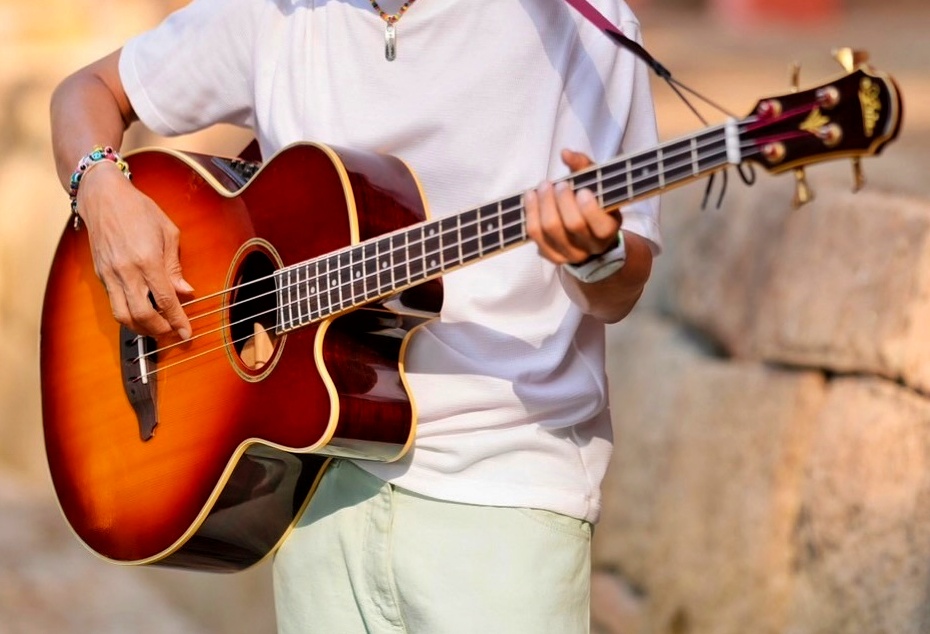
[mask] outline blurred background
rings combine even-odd
[[[704,182],[666,193],[662,213],[667,245],[647,294],[630,319],[610,328],[610,367],[617,450],[605,487],[605,510],[595,538],[593,625],[602,634],[930,633],[930,265],[925,265],[930,237],[930,104],[930,6],[920,0],[636,0],[647,46],[676,78],[742,117],[762,98],[791,91],[789,65],[800,62],[802,88],[826,82],[842,72],[830,51],[843,45],[869,51],[873,67],[895,76],[906,101],[902,134],[881,156],[862,161],[868,185],[854,196],[849,161],[818,165],[807,170],[814,202],[794,210],[795,177],[759,171],[751,188],[731,172],[723,203],[701,212]],[[44,461],[39,392],[38,333],[45,279],[58,238],[68,218],[67,199],[54,174],[48,130],[48,101],[54,86],[71,71],[101,56],[187,2],[180,0],[48,0],[38,4],[0,0],[0,135],[4,150],[0,157],[0,633],[67,632],[273,632],[268,566],[229,576],[110,566],[84,550],[71,535],[57,508]],[[237,152],[246,135],[222,128],[170,141],[134,128],[126,146],[160,144],[221,154]],[[654,84],[662,139],[670,139],[704,127],[666,86]],[[701,107],[712,124],[723,115]]]

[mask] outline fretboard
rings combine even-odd
[[[278,308],[277,332],[286,332],[339,313],[345,312],[527,242],[525,212],[521,193],[453,215],[419,223],[282,269],[276,273]],[[591,189],[604,209],[610,210],[711,173],[746,157],[738,154],[738,137],[733,124],[714,127],[633,155],[622,156],[564,179],[575,191],[584,188]]]

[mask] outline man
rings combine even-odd
[[[161,134],[182,134],[222,121],[252,128],[266,159],[290,143],[307,140],[398,155],[417,173],[435,218],[526,190],[527,231],[537,247],[520,247],[445,276],[443,314],[413,336],[404,365],[419,417],[416,446],[396,464],[339,461],[328,471],[312,503],[275,558],[275,594],[280,632],[575,632],[587,630],[590,529],[600,508],[599,488],[610,454],[610,425],[604,369],[604,324],[623,319],[641,295],[660,244],[656,204],[633,204],[620,215],[606,213],[590,191],[551,185],[552,180],[617,154],[655,146],[656,132],[646,69],[558,0],[424,0],[383,6],[372,0],[195,0],[166,22],[64,80],[52,100],[53,139],[58,172],[67,190],[76,165],[84,165],[73,207],[87,225],[97,273],[107,289],[115,318],[139,333],[192,335],[177,295],[191,293],[178,257],[183,238],[165,214],[123,176],[118,156],[87,155],[97,145],[119,148],[125,129],[137,119]],[[638,38],[638,23],[622,0],[599,0],[596,5],[629,36]]]

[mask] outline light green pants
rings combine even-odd
[[[590,549],[591,524],[547,511],[476,506],[444,502],[410,493],[373,477],[348,461],[333,461],[304,516],[276,555],[274,566],[274,589],[279,632],[283,634],[400,634],[575,634],[589,631]]]

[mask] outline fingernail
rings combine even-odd
[[[186,341],[190,339],[191,337],[191,331],[186,328],[182,328],[178,330],[178,334],[182,340]]]
[[[182,291],[190,293],[194,291],[194,288],[184,279],[182,277],[179,281],[179,287]]]
[[[576,193],[576,197],[579,203],[585,205],[593,201],[594,199],[594,195],[592,191],[588,189],[581,189]]]

